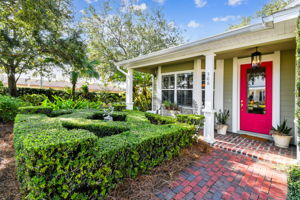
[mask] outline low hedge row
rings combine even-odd
[[[54,110],[49,114],[47,115],[50,117],[56,117],[67,114],[71,114],[72,112],[72,110],[67,110],[63,109],[61,110]]]
[[[67,128],[68,129],[84,129],[94,133],[96,136],[101,137],[109,136],[121,133],[129,130],[130,129],[126,126],[124,125],[118,125],[110,123],[101,123],[87,122],[69,121],[66,121],[62,122],[63,127]]]
[[[115,112],[111,115],[113,119],[113,121],[126,121],[127,115],[126,113],[121,113]],[[94,115],[88,117],[88,119],[91,119],[104,120],[105,114],[103,111],[99,111],[101,112],[97,112],[93,114]]]
[[[176,117],[178,122],[187,123],[192,125],[196,125],[201,127],[203,126],[205,117],[203,115],[187,114],[180,114],[176,115]]]
[[[292,166],[289,173],[288,186],[288,200],[299,200],[300,198],[300,166]]]
[[[38,106],[28,106],[24,107],[19,107],[19,113],[24,114],[40,114],[38,113],[43,114],[50,115],[52,112],[53,111],[52,107]]]
[[[104,122],[107,123],[114,123],[118,125],[126,125],[130,130],[119,134],[101,138],[96,137],[94,134],[86,130],[67,130],[61,125],[67,121],[91,121],[85,117],[92,114],[88,111],[75,111],[71,114],[55,118],[50,118],[42,114],[19,114],[16,118],[14,133],[14,143],[16,151],[17,167],[17,172],[23,197],[23,199],[101,199],[105,198],[110,190],[127,177],[134,177],[149,170],[165,160],[169,159],[178,154],[180,149],[192,143],[192,136],[195,130],[194,126],[183,124],[171,124],[158,126],[150,124],[143,113],[134,111],[128,112],[128,117],[127,122]],[[92,122],[99,123],[97,120]]]
[[[150,121],[150,123],[159,125],[166,124],[171,124],[176,122],[176,119],[171,117],[163,116],[162,116],[158,114],[149,113],[145,113],[145,117]]]
[[[113,104],[114,110],[115,111],[122,111],[126,109],[126,105],[122,104]]]

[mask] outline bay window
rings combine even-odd
[[[192,107],[193,98],[193,73],[191,72],[183,73],[185,72],[177,72],[177,73],[165,75],[162,75],[162,102],[167,101],[169,101],[176,104],[180,106],[188,107]]]

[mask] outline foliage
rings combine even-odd
[[[47,116],[52,117],[58,117],[59,116],[73,113],[73,111],[71,110],[66,110],[62,109],[60,110],[56,110],[52,111],[49,115],[48,113]]]
[[[187,123],[191,125],[195,125],[201,127],[203,127],[204,123],[204,121],[205,117],[203,115],[189,114],[180,114],[176,115],[176,117],[178,122]]]
[[[51,57],[57,53],[53,49],[53,42],[62,36],[61,28],[66,28],[71,17],[70,10],[71,0],[52,0],[44,1],[28,0],[24,1],[16,0],[5,0],[0,2],[0,50],[1,54],[0,61],[0,66],[7,75],[8,79],[9,94],[13,96],[17,96],[16,83],[20,76],[16,76],[16,74],[20,75],[30,70],[42,70],[41,66],[44,66],[52,61]]]
[[[251,22],[251,17],[242,17],[241,22],[237,24],[230,25],[228,29],[229,30],[236,29],[249,25]]]
[[[152,102],[152,93],[151,89],[149,85],[136,85],[139,84],[134,82],[133,95],[134,108],[141,111],[146,111],[151,110]]]
[[[215,113],[216,121],[217,119],[217,124],[221,124],[226,125],[227,123],[227,121],[230,115],[229,110],[224,109],[226,110],[222,111],[220,109],[219,113]]]
[[[149,123],[160,125],[167,124],[171,124],[176,122],[176,119],[171,117],[163,116],[162,116],[158,114],[149,113],[145,113],[145,117],[151,122]]]
[[[288,200],[296,200],[300,199],[300,166],[292,166],[290,169],[289,173],[288,184]]]
[[[47,98],[44,102],[43,100],[42,106],[49,106],[53,108],[53,110],[68,109],[84,109],[88,108],[99,109],[102,107],[102,102],[90,102],[89,100],[83,99],[74,100],[72,99],[64,99],[58,96],[53,96],[54,100],[53,102],[48,99]]]
[[[122,111],[126,109],[126,105],[124,104],[117,103],[112,105],[115,111]]]
[[[129,131],[114,135],[100,138],[86,130],[67,130],[63,128],[62,123],[72,122],[75,124],[99,124],[98,121],[91,121],[85,118],[93,114],[90,110],[85,111],[75,111],[71,114],[55,118],[49,118],[43,114],[35,115],[17,115],[14,131],[14,145],[16,150],[17,168],[17,173],[24,199],[104,199],[108,192],[119,183],[126,178],[132,178],[142,173],[145,173],[165,160],[171,159],[174,155],[178,155],[181,148],[191,144],[194,131],[194,127],[183,124],[175,124],[158,126],[150,124],[141,112],[136,112],[128,111],[128,118],[127,122],[100,122],[100,124],[123,125],[128,127]]]
[[[17,98],[9,97],[11,96],[0,95],[0,122],[5,122],[14,121],[14,119],[18,112],[18,108],[21,106],[24,106],[25,104],[23,101]]]
[[[89,88],[87,84],[85,84],[81,86],[81,90],[83,97],[84,97],[88,96],[89,92]]]
[[[163,104],[165,108],[165,109],[170,110],[179,110],[178,104],[177,106],[176,104],[171,102],[172,101],[164,101]]]
[[[2,81],[0,79],[0,95],[5,95],[6,93],[4,85]]]
[[[113,112],[111,116],[112,116],[114,122],[115,121],[126,121],[127,115],[126,113],[117,112]],[[105,112],[102,111],[98,112],[92,113],[94,114],[87,118],[89,119],[93,119],[96,120],[94,119],[100,120],[104,120],[105,114],[106,116]]]
[[[106,92],[102,92],[97,94],[97,99],[102,102],[107,104],[110,103],[118,103],[125,102],[125,93],[112,93]]]
[[[300,17],[299,15],[297,22],[296,39],[296,105],[297,103],[296,110],[296,116],[298,127],[300,127]],[[300,135],[299,128],[297,132],[298,134],[298,140],[295,141],[299,141],[298,144],[300,147]],[[299,154],[300,153],[298,150],[297,154]],[[297,135],[296,136],[297,138]]]
[[[24,114],[40,114],[38,113],[43,114],[50,115],[53,109],[51,108],[53,107],[37,106],[27,106],[23,107],[19,107],[19,113]]]
[[[290,135],[290,131],[293,129],[289,127],[285,124],[287,124],[287,120],[286,119],[280,124],[276,126],[278,127],[272,127],[272,129],[273,133],[271,134],[284,135]]]
[[[70,121],[64,121],[63,123],[62,121],[62,126],[68,129],[84,129],[94,133],[96,136],[101,137],[109,136],[122,133],[123,132],[127,131],[130,129],[125,125],[121,125],[103,122],[102,123],[100,122],[95,123],[94,121],[90,122]]]
[[[26,94],[28,95],[24,95],[19,98],[22,99],[24,101],[29,103],[34,106],[38,106],[42,104],[43,101],[47,99],[47,96],[43,94]]]

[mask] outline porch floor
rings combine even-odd
[[[258,141],[242,137],[238,134],[232,133],[228,133],[224,135],[215,134],[215,142],[213,145],[214,147],[238,154],[245,155],[257,159],[278,164],[283,164],[288,165],[296,163],[296,146],[291,146],[287,149],[276,147],[272,141],[265,141],[267,142]]]

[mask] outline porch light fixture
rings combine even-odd
[[[252,53],[251,56],[251,63],[253,68],[258,67],[262,66],[261,65],[261,61],[262,53],[257,50],[258,48],[257,46],[256,48],[256,52]]]

